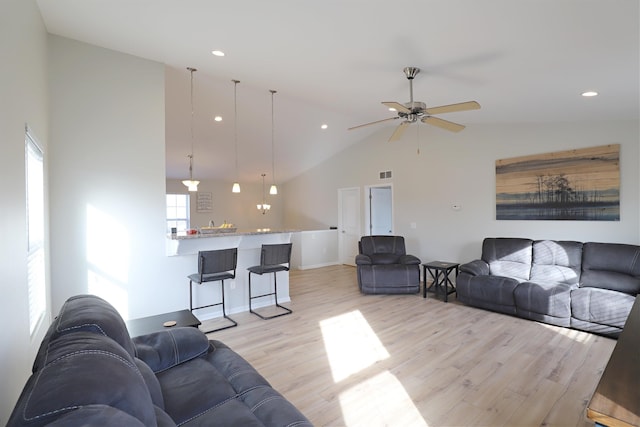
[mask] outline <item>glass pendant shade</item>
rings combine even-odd
[[[277,195],[278,193],[277,186],[274,184],[272,184],[270,188],[269,193],[271,195]]]
[[[201,181],[193,180],[183,180],[182,182],[184,185],[188,187],[188,191],[191,192],[197,192],[197,187],[200,182]]]
[[[234,182],[233,184],[232,191],[234,193],[239,193],[241,192],[240,185],[238,182]]]

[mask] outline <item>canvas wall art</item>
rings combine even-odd
[[[619,168],[620,144],[602,146],[498,160],[496,162],[496,220],[573,220],[596,221],[620,221],[620,173]]]

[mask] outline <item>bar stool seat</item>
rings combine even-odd
[[[229,325],[206,331],[203,333],[209,333],[237,326],[237,322],[226,314],[225,303],[224,280],[234,279],[236,274],[237,258],[237,248],[203,251],[199,251],[198,256],[198,273],[188,275],[190,282],[190,310],[192,311],[222,305],[223,317],[232,323]],[[221,301],[219,302],[194,307],[193,302],[193,283],[200,285],[204,283],[218,281],[221,283]]]
[[[277,272],[282,271],[289,271],[290,267],[290,261],[292,246],[291,242],[284,244],[263,244],[261,248],[261,254],[260,265],[252,266],[247,269],[249,272],[249,302],[250,312],[265,320],[286,315],[292,313],[292,310],[279,304],[277,297]],[[274,291],[259,295],[253,295],[252,290],[251,278],[252,274],[256,274],[260,275],[273,273],[274,279]],[[265,297],[272,295],[275,297],[275,306],[281,308],[284,312],[269,316],[265,316],[253,310],[252,305],[252,300]]]

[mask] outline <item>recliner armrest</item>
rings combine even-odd
[[[197,328],[189,327],[177,327],[179,328],[169,329],[158,332],[140,336],[133,338],[137,357],[146,363],[156,374],[193,359],[201,356],[207,353],[209,348],[209,341],[205,334]]]
[[[407,254],[400,257],[399,262],[400,264],[409,265],[420,264],[421,260],[415,256]]]
[[[370,265],[373,263],[372,262],[371,258],[367,255],[361,254],[357,254],[355,260],[356,265]]]
[[[490,271],[489,266],[485,261],[478,259],[461,265],[459,268],[460,272],[464,272],[473,276],[478,276],[489,275]]]

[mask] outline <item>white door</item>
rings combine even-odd
[[[358,243],[360,236],[360,188],[354,188],[338,189],[339,221],[338,227],[339,233],[339,251],[340,263],[355,266],[355,257],[358,253]]]
[[[383,186],[374,186],[368,187],[368,193],[366,202],[367,212],[367,231],[369,235],[393,235],[392,204],[392,188],[389,184]]]

